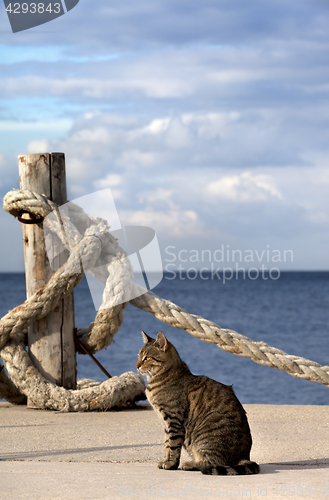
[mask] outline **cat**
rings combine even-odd
[[[146,392],[149,402],[159,414],[164,424],[166,437],[165,442],[165,459],[158,464],[159,469],[177,469],[179,465],[182,445],[195,460],[181,464],[181,469],[188,471],[200,470],[203,474],[224,475],[235,475],[258,474],[260,469],[257,463],[250,461],[250,452],[252,441],[250,430],[245,411],[233,391],[232,387],[220,383],[205,376],[196,376],[191,373],[187,365],[181,359],[176,349],[160,331],[155,340],[142,331],[144,345],[139,352],[136,366],[139,372],[147,377],[148,385]]]

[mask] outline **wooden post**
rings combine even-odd
[[[76,389],[76,360],[74,338],[74,309],[73,294],[60,301],[59,306],[45,318],[34,323],[28,328],[28,339],[29,353],[34,365],[45,378],[54,383],[69,389]],[[62,205],[67,202],[65,168],[65,157],[63,153],[46,153],[42,154],[32,154],[19,156],[19,166],[20,188],[43,194],[58,205]],[[34,292],[47,283],[54,272],[51,268],[46,250],[42,223],[30,225],[23,224],[23,232],[27,295],[28,299]],[[58,256],[57,268],[64,264],[67,256],[63,255]],[[32,402],[28,402],[28,406],[35,407]]]

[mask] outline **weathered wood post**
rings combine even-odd
[[[62,299],[58,307],[46,317],[32,324],[28,330],[28,343],[30,356],[35,366],[44,377],[54,383],[69,389],[76,389],[76,359],[74,339],[74,308],[73,293],[71,295]],[[46,195],[51,200],[60,205],[67,203],[65,167],[65,157],[63,153],[46,153],[42,154],[32,154],[19,156],[19,166],[20,188]],[[34,292],[47,283],[54,272],[51,268],[47,254],[42,223],[29,225],[23,224],[24,253],[25,263],[27,298],[31,296]],[[66,256],[62,254],[58,257],[57,268],[65,263]],[[35,407],[32,402],[28,402],[28,406]]]

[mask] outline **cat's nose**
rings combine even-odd
[[[137,361],[136,366],[136,367],[138,370],[141,365],[141,362],[139,361]]]

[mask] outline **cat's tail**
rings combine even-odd
[[[202,468],[201,471],[203,474],[210,475],[244,475],[257,474],[261,471],[259,465],[255,462],[244,460],[239,463],[238,465],[234,466],[207,466]]]

